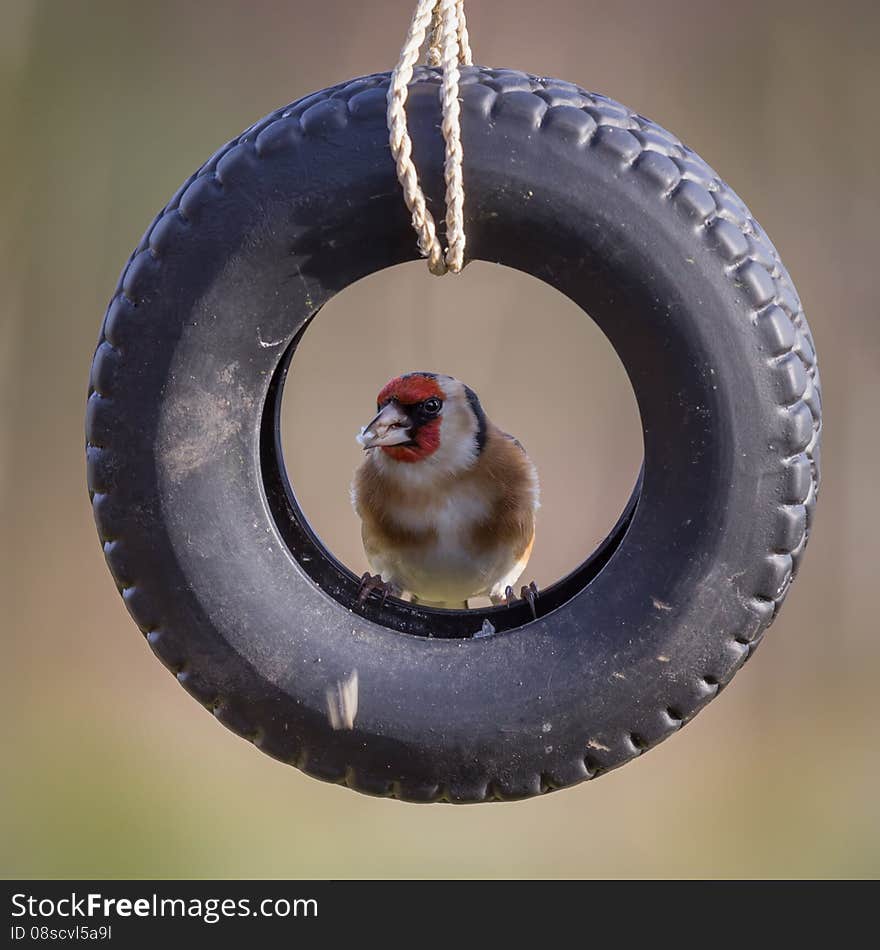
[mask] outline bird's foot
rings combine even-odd
[[[538,587],[534,581],[528,585],[524,585],[521,589],[519,599],[524,600],[528,603],[533,619],[537,619],[536,602],[539,592]],[[517,600],[514,590],[511,586],[507,586],[504,595],[504,601],[507,606],[511,606]]]
[[[358,597],[358,604],[363,606],[370,597],[374,593],[381,597],[381,605],[384,605],[389,595],[397,595],[399,592],[397,588],[393,583],[383,581],[380,575],[372,575],[367,571],[361,576]]]
[[[526,600],[532,613],[533,619],[537,619],[536,601],[539,594],[537,584],[533,580],[528,586],[524,585],[521,589],[520,595],[522,599]]]

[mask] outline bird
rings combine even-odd
[[[372,571],[362,575],[359,600],[362,604],[374,593],[401,597],[406,593],[417,605],[466,610],[470,598],[487,595],[496,606],[515,602],[513,587],[525,570],[534,545],[536,513],[541,503],[537,470],[520,442],[489,420],[475,391],[453,376],[430,372],[411,372],[391,379],[378,393],[376,414],[355,436],[366,456],[356,471],[351,488],[352,504],[361,521],[363,546]],[[537,586],[532,582],[519,592],[536,618]]]

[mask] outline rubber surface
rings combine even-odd
[[[718,693],[754,650],[786,596],[809,537],[819,481],[820,390],[813,342],[794,287],[773,246],[741,201],[707,165],[665,130],[614,102],[566,83],[508,70],[464,69],[462,103],[468,256],[519,268],[557,287],[585,309],[609,337],[629,373],[642,415],[645,445],[644,480],[597,562],[557,588],[536,622],[474,640],[462,624],[479,629],[483,613],[452,616],[446,639],[415,635],[431,631],[432,613],[395,603],[389,611],[351,609],[353,577],[308,539],[271,438],[283,374],[296,339],[327,298],[364,275],[417,256],[388,148],[384,113],[388,74],[370,76],[317,93],[270,115],[218,151],[174,196],[131,257],[108,309],[92,367],[87,413],[88,481],[105,557],[128,608],[157,656],[220,721],[270,754],[315,775],[362,791],[414,800],[478,801],[531,795],[581,781],[618,766],[676,731]],[[437,73],[424,68],[415,75],[408,106],[416,164],[433,207],[443,207]],[[332,728],[328,700],[357,672],[358,692],[353,728]]]

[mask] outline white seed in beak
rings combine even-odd
[[[410,433],[411,421],[395,402],[391,401],[385,405],[369,423],[360,432],[356,437],[359,444],[366,450],[383,446],[399,445],[410,441]]]

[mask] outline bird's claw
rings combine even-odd
[[[380,575],[372,575],[366,571],[361,577],[357,601],[360,606],[364,605],[373,593],[381,594],[381,605],[385,604],[387,597],[395,591],[393,583],[383,581]]]
[[[524,585],[521,589],[519,599],[526,601],[532,614],[533,619],[537,619],[536,602],[539,592],[538,587],[534,581],[528,585]],[[517,599],[513,588],[508,585],[505,590],[504,597],[504,601],[508,607],[513,605]]]
[[[533,580],[529,585],[521,587],[520,598],[524,600],[528,603],[533,619],[537,619],[536,601],[539,592],[536,584]]]

